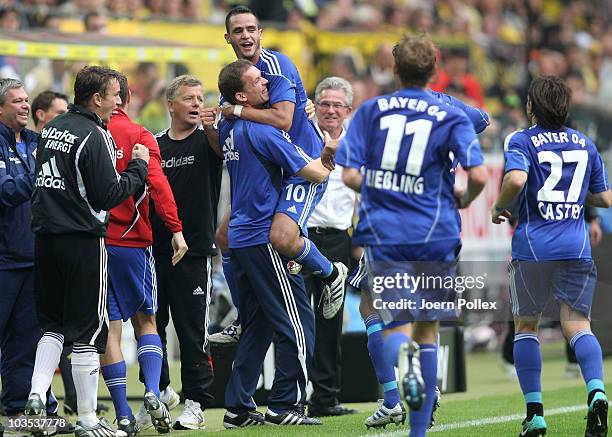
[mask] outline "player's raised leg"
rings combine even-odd
[[[323,313],[324,317],[328,319],[334,317],[342,305],[345,291],[345,281],[349,270],[340,262],[333,263],[322,254],[315,245],[307,237],[307,221],[312,211],[320,199],[325,188],[324,186],[304,181],[300,178],[291,178],[284,181],[276,214],[274,216],[270,233],[270,241],[275,249],[282,255],[292,259],[308,268],[326,284],[326,289],[322,295]]]

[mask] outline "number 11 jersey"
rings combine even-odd
[[[584,207],[589,190],[593,194],[605,191],[609,188],[606,172],[602,159],[592,141],[581,132],[565,127],[558,130],[547,130],[537,124],[529,128],[511,133],[505,140],[504,147],[506,163],[504,171],[520,170],[528,173],[527,181],[520,195],[519,221],[512,242],[512,259],[541,261],[552,260],[591,259],[589,235],[584,218]]]
[[[454,182],[453,161],[457,160],[465,169],[483,164],[483,158],[472,122],[461,109],[446,104],[426,90],[415,88],[407,88],[394,93],[377,97],[363,103],[351,121],[346,135],[339,145],[336,162],[345,167],[362,169],[364,176],[361,189],[362,197],[359,210],[359,221],[353,236],[354,243],[360,245],[389,245],[422,244],[443,240],[459,239],[460,229],[453,193]]]

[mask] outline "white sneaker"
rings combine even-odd
[[[221,331],[213,334],[209,336],[209,342],[212,344],[224,345],[228,345],[237,343],[240,337],[242,330],[239,320],[234,320],[231,324],[227,326]]]
[[[167,388],[160,392],[160,400],[166,405],[168,410],[172,410],[178,406],[180,402],[180,397],[178,393],[169,385]]]
[[[173,426],[174,430],[183,430],[187,429],[196,430],[205,428],[205,422],[204,415],[199,403],[186,398],[184,408],[182,413],[176,420]]]
[[[367,418],[364,423],[367,428],[376,428],[381,427],[385,428],[387,424],[394,423],[397,425],[405,423],[406,417],[406,412],[401,402],[397,404],[391,409],[384,406],[382,398],[379,402],[379,408],[372,415]]]
[[[506,361],[507,360],[502,359],[501,361],[501,365],[507,377],[511,380],[518,380],[518,376],[514,364],[511,363]]]
[[[175,409],[179,405],[180,401],[180,397],[172,387],[168,386],[167,388],[160,392],[160,399],[166,406],[169,411]],[[146,430],[153,427],[153,422],[152,424],[151,418],[143,403],[136,415],[136,419],[137,423],[141,430]]]
[[[581,370],[578,364],[576,363],[567,363],[565,367],[565,371],[564,374],[565,378],[570,379],[572,379],[581,378],[582,374],[581,375]]]
[[[323,303],[323,315],[325,319],[331,319],[336,315],[342,306],[344,300],[346,283],[346,279],[348,275],[348,269],[342,262],[335,262],[334,265],[338,271],[338,275],[331,285],[326,285],[321,296]]]

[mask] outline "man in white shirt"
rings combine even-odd
[[[308,291],[313,297],[315,309],[315,347],[312,372],[310,376],[314,389],[310,402],[308,413],[311,417],[344,415],[357,412],[340,405],[337,398],[340,388],[340,344],[343,316],[343,308],[331,319],[325,319],[323,315],[323,307],[319,304],[324,285],[316,276],[303,272]],[[347,230],[351,227],[356,197],[355,192],[345,186],[342,180],[342,167],[336,165],[334,171],[330,174],[326,191],[308,221],[308,233],[311,240],[328,259],[333,262],[339,261],[348,266],[351,260],[351,241]],[[344,124],[352,112],[353,91],[349,82],[339,77],[327,77],[318,84],[315,91],[315,103],[316,127],[323,138],[323,132],[328,132],[332,139],[341,139],[345,133]]]

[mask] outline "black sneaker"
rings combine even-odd
[[[597,392],[594,396],[588,409],[587,422],[585,433],[585,437],[606,437],[608,432],[607,415],[608,417],[608,400],[605,394],[601,392]]]
[[[319,419],[306,416],[303,410],[298,408],[293,410],[286,411],[285,413],[279,414],[275,413],[270,410],[267,411],[265,415],[265,423],[272,425],[322,425],[322,423]]]
[[[28,399],[25,408],[25,415],[28,423],[33,424],[28,429],[34,437],[46,437],[57,433],[57,429],[49,429],[45,427],[46,419],[46,407],[38,393],[32,393]]]
[[[250,411],[240,414],[236,414],[226,410],[223,420],[223,426],[227,429],[240,428],[254,426],[265,425],[265,419],[263,414],[255,410],[254,411]]]
[[[136,421],[134,416],[121,416],[117,418],[117,428],[122,431],[126,433],[128,437],[132,437],[140,432],[140,428]]]

